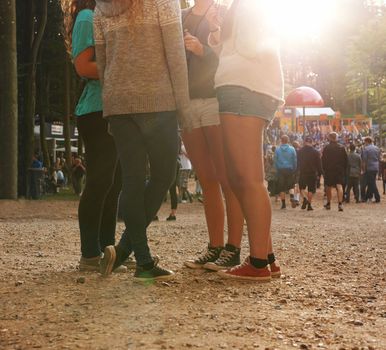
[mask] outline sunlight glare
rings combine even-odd
[[[278,15],[278,25],[282,37],[289,40],[295,40],[308,37],[313,38],[319,37],[323,30],[332,24],[337,15],[336,11],[337,9],[336,0],[277,0],[270,3],[276,3],[276,12]]]

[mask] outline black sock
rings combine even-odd
[[[281,204],[285,205],[285,199],[284,199],[280,201],[283,203]]]
[[[270,264],[274,263],[276,259],[274,253],[270,254],[268,254],[268,263]]]
[[[250,263],[256,268],[263,268],[267,266],[268,264],[268,260],[264,259],[260,259],[252,257],[250,257]]]

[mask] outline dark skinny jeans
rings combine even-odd
[[[354,197],[356,201],[359,201],[359,177],[348,177],[347,189],[346,194],[346,201],[349,202],[350,200],[350,195],[351,189],[352,189],[354,193]]]
[[[377,171],[366,171],[365,176],[367,185],[366,200],[371,200],[374,196],[376,201],[379,202],[380,200],[380,195],[376,183]]]
[[[77,119],[78,130],[83,140],[85,148],[85,156],[87,171],[85,187],[80,200],[78,211],[79,222],[81,241],[81,251],[83,257],[88,258],[99,256],[106,246],[115,244],[115,236],[117,212],[118,199],[121,188],[121,177],[115,144],[113,138],[108,132],[108,123],[102,116],[102,112],[96,112],[82,116]]]
[[[174,179],[176,171],[176,162],[178,150],[177,121],[175,112],[160,112],[156,113],[134,114],[110,117],[109,122],[121,163],[122,173],[122,210],[126,228],[118,245],[127,255],[133,250],[138,265],[144,265],[149,263],[153,260],[151,256],[146,233],[147,227],[158,211],[168,190]],[[146,166],[148,160],[150,165],[150,179],[146,184]]]
[[[177,185],[179,177],[179,172],[180,166],[177,161],[177,165],[175,179],[170,188],[169,189],[170,198],[171,202],[171,210],[176,210],[178,206],[177,186]]]

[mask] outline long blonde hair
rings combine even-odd
[[[63,13],[64,19],[63,17],[64,25],[64,38],[67,51],[71,56],[72,42],[72,34],[74,26],[77,16],[81,10],[87,9],[94,10],[96,5],[95,0],[61,0],[61,5]]]

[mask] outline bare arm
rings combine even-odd
[[[78,55],[75,59],[74,61],[75,69],[79,76],[86,78],[93,79],[97,80],[99,77],[97,69],[97,65],[94,59],[95,54],[95,50],[94,47],[89,47]]]

